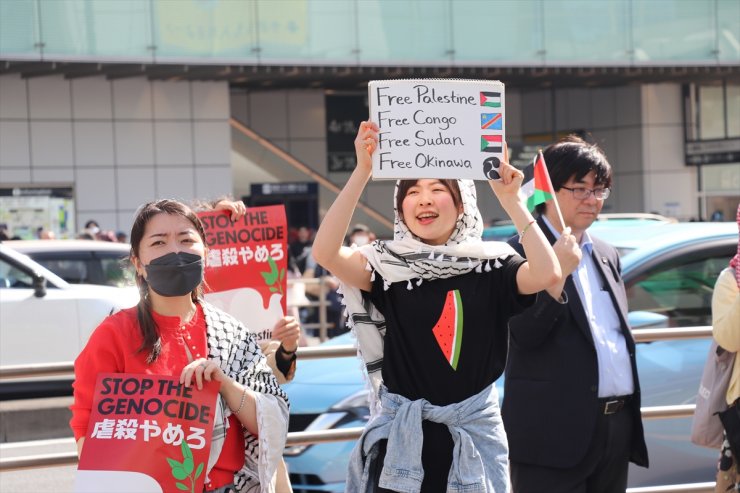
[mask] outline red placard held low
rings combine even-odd
[[[158,375],[105,373],[98,376],[88,430],[86,435],[75,481],[75,493],[88,493],[104,491],[117,492],[155,493],[184,491],[202,493],[205,480],[220,384],[216,382],[204,382],[202,390],[179,384],[179,377]]]

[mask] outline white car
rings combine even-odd
[[[28,257],[0,243],[0,367],[35,364],[50,364],[67,363],[74,360],[86,343],[90,334],[106,316],[120,309],[133,306],[138,302],[139,296],[136,287],[118,287],[78,284],[72,285]]]

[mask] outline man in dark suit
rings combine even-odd
[[[599,493],[625,492],[629,461],[647,468],[648,458],[640,412],[640,390],[635,358],[635,345],[627,320],[627,303],[618,254],[615,248],[589,235],[587,230],[596,218],[609,194],[612,176],[611,167],[601,149],[576,137],[569,137],[545,149],[544,156],[564,221],[578,242],[580,253],[556,252],[564,274],[560,284],[539,295],[535,304],[509,322],[511,336],[502,414],[509,441],[512,481],[514,493],[562,492]],[[538,225],[553,244],[564,229],[552,200],[538,206]],[[517,236],[508,242],[524,256]]]

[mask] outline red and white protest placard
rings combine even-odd
[[[86,435],[75,481],[75,493],[119,492],[155,493],[181,491],[194,493],[203,491],[216,409],[217,396],[220,384],[214,381],[204,383],[202,390],[179,384],[179,376],[106,373],[98,376],[88,430]]]
[[[208,252],[205,275],[206,285],[206,300],[238,319],[261,341],[271,339],[273,326],[286,312],[287,267],[288,263],[286,219],[284,205],[249,208],[240,220],[232,222],[227,211],[213,211],[198,213],[205,229]]]

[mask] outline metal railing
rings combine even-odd
[[[305,294],[305,286],[311,286],[318,285],[319,289],[316,301],[312,301],[306,298],[305,301],[297,302],[290,300],[287,306],[289,312],[303,308],[310,308],[314,307],[318,308],[318,323],[309,323],[301,324],[303,330],[319,328],[319,338],[322,342],[328,339],[328,329],[333,328],[333,324],[328,322],[327,315],[327,298],[328,288],[326,282],[326,275],[318,278],[305,278],[287,279],[288,290],[296,284],[303,284]],[[298,317],[296,312],[296,319]]]
[[[31,456],[27,457],[0,458],[0,472],[21,469],[73,465],[77,463],[77,455],[73,452]],[[355,440],[359,438],[362,432],[362,427],[310,432],[292,432],[287,435],[286,446],[308,445],[322,443]],[[662,340],[691,339],[711,337],[711,327],[688,327],[684,328],[637,329],[632,332],[636,342],[646,342]],[[0,367],[0,380],[73,373],[73,363],[55,365],[35,365]],[[349,345],[329,347],[299,347],[297,357],[304,360],[356,356],[356,347]],[[645,407],[641,408],[642,419],[686,418],[693,415],[695,405],[677,405]],[[628,489],[626,493],[657,493],[670,492],[693,493],[708,493],[714,491],[714,482],[703,483],[633,488]]]
[[[703,327],[666,328],[658,329],[636,329],[631,332],[636,342],[647,342],[663,340],[679,340],[705,338],[712,336],[711,327]],[[0,380],[15,378],[23,378],[45,376],[69,375],[73,373],[73,362],[66,363],[21,365],[10,365],[0,367]],[[327,347],[298,347],[297,357],[304,360],[356,356],[356,347],[350,345]]]

